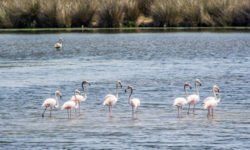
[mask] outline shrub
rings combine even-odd
[[[57,0],[43,0],[38,2],[40,2],[40,13],[38,14],[37,27],[56,27],[58,26],[57,21]]]
[[[21,0],[23,1],[17,0],[14,0],[10,1],[6,1],[6,6],[5,10],[9,19],[11,23],[14,27],[34,27],[36,26],[37,18],[38,15],[40,10],[40,6],[37,0],[31,0],[33,1],[27,0]]]
[[[104,0],[100,2],[99,19],[99,26],[106,27],[120,27],[122,25],[123,17],[123,4],[122,0]]]
[[[91,24],[91,22],[97,10],[97,1],[95,0],[75,0],[72,9],[74,10],[71,15],[72,15],[72,26],[75,27],[80,27],[82,25],[86,26],[90,26]]]
[[[136,0],[126,0],[124,6],[124,19],[123,24],[126,26],[136,26],[136,22],[140,14],[140,12],[138,8],[138,4]]]
[[[182,19],[180,16],[180,9],[179,0],[156,0],[153,4],[151,9],[152,15],[154,22],[155,26],[178,26]]]

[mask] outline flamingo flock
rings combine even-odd
[[[187,88],[188,86],[190,91],[192,88],[191,84],[187,81],[184,85],[184,89],[185,97],[179,97],[175,99],[174,98],[173,106],[176,106],[177,108],[178,113],[178,117],[182,117],[183,107],[187,104],[189,105],[187,113],[189,116],[190,112],[190,105],[193,105],[193,114],[195,114],[195,105],[199,102],[200,98],[198,86],[202,86],[202,82],[198,79],[196,79],[195,82],[195,89],[196,93],[191,95],[188,95]],[[68,118],[71,118],[71,109],[75,109],[75,113],[77,113],[77,108],[80,115],[80,103],[86,101],[87,97],[87,94],[85,90],[85,85],[91,85],[89,81],[84,80],[81,85],[82,85],[82,90],[84,94],[85,95],[82,95],[80,90],[76,89],[73,96],[67,101],[62,105],[61,110],[67,109],[67,114]],[[214,108],[217,106],[221,99],[221,97],[219,93],[219,87],[216,85],[214,85],[212,90],[213,92],[213,97],[208,97],[204,99],[202,103],[203,107],[203,109],[207,109],[208,110],[207,117],[212,116],[213,118],[214,114]],[[103,105],[108,106],[109,110],[109,116],[112,117],[112,108],[118,101],[119,86],[121,88],[123,87],[122,83],[119,79],[116,83],[116,91],[115,95],[111,94],[106,95],[104,100]],[[56,91],[55,94],[55,98],[48,98],[43,102],[42,107],[46,107],[45,108],[42,114],[43,118],[45,113],[48,107],[49,109],[50,107],[50,118],[52,115],[52,110],[57,109],[59,106],[59,102],[57,96],[60,96],[60,99],[62,99],[62,95],[60,91]],[[125,94],[130,89],[130,93],[128,99],[128,103],[131,107],[132,111],[132,115],[134,118],[134,113],[136,112],[137,113],[141,103],[139,98],[132,98],[133,91],[133,87],[129,85],[125,89]]]

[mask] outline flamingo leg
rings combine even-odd
[[[80,102],[78,102],[79,108],[79,116],[80,114]]]
[[[181,115],[182,117],[182,112],[183,108],[181,105]]]
[[[214,115],[214,109],[212,107],[212,118]]]
[[[77,109],[75,107],[75,115],[77,113]]]
[[[177,106],[178,112],[178,118],[179,116],[179,106]]]
[[[195,113],[195,104],[194,102],[193,113],[194,115]]]
[[[47,108],[46,106],[42,114],[42,117],[44,117],[44,114]]]
[[[208,108],[207,118],[210,114],[210,109]]]
[[[134,107],[132,105],[132,117],[134,117]]]
[[[187,114],[189,114],[190,108],[190,103],[189,106]]]
[[[52,115],[52,107],[50,110],[50,118]]]
[[[70,110],[70,120],[71,118],[71,108]]]
[[[68,118],[69,120],[69,110],[67,108],[67,112]]]

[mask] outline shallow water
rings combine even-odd
[[[250,33],[218,33],[198,32],[190,33],[178,32],[176,33],[138,33],[104,34],[63,33],[51,34],[0,34],[0,149],[71,149],[75,148],[92,149],[250,149],[250,131],[250,89]],[[222,99],[216,108],[214,118],[206,118],[207,111],[202,109],[200,101],[197,106],[196,115],[186,115],[187,105],[184,109],[182,118],[177,118],[177,109],[171,105],[176,97],[184,96],[183,84],[188,81],[193,85],[197,77],[204,83],[200,89],[201,100],[212,95],[212,88],[214,84],[219,85]],[[81,115],[73,114],[72,119],[67,119],[66,111],[56,110],[50,119],[48,111],[45,115],[45,119],[41,117],[42,110],[41,105],[46,97],[53,97],[55,90],[60,90],[63,95],[63,99],[59,101],[60,106],[72,96],[75,89],[81,88],[81,80],[88,80],[93,84],[87,88],[88,98],[81,106]],[[119,89],[119,100],[113,109],[113,118],[108,117],[108,108],[102,105],[105,94],[115,93],[115,84],[118,79],[122,80],[124,86],[131,84],[134,88],[134,97],[141,98],[141,106],[136,117],[132,120],[131,109],[127,103],[128,93],[124,94],[124,89]],[[59,37],[64,37],[64,48],[58,51],[52,47]],[[191,93],[196,92],[192,88]]]

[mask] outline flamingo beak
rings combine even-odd
[[[190,86],[189,86],[191,90],[192,88],[191,84]]]

